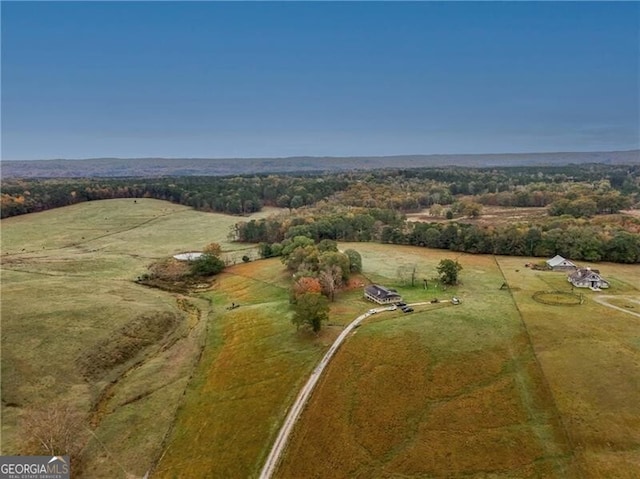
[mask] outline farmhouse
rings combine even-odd
[[[387,304],[401,302],[403,298],[398,294],[396,290],[386,288],[382,286],[373,284],[364,288],[364,297],[369,300],[375,302],[379,304]]]
[[[563,271],[574,270],[578,267],[574,263],[566,259],[559,255],[556,256],[546,261],[547,266],[551,269],[555,271]]]
[[[588,268],[581,268],[576,271],[568,275],[568,281],[572,283],[576,287],[587,287],[596,290],[609,288],[609,283],[600,276],[599,270]]]

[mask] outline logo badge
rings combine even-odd
[[[0,456],[0,479],[70,479],[70,463],[69,456]]]

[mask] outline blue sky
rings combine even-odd
[[[22,159],[113,157],[271,157],[305,155],[320,156],[616,150],[640,148],[639,57],[640,4],[636,2],[406,2],[2,2],[2,159]]]

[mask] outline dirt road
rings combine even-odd
[[[337,338],[319,363],[313,371],[307,382],[301,390],[296,400],[290,410],[282,426],[260,474],[259,479],[270,479],[275,470],[288,441],[290,434],[304,407],[324,370],[340,346],[351,332],[360,325],[362,321],[373,314],[388,310],[387,306],[381,308],[373,309],[359,316],[347,326]]]
[[[640,305],[640,298],[634,297],[627,297],[608,295],[599,295],[592,298],[598,303],[613,309],[627,313],[635,316],[640,317],[640,313],[632,311],[628,309],[611,304],[606,300],[615,298],[620,299],[625,299],[631,302],[636,303]]]

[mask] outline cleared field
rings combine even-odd
[[[395,274],[399,263],[417,264],[427,279],[433,276],[438,262],[452,253],[405,247],[359,244],[352,246],[362,254],[365,273],[379,281],[397,287],[409,301],[423,301],[437,295],[442,299],[453,294],[464,299],[462,305],[428,305],[409,315],[396,312],[378,314],[374,321],[363,325],[337,354],[299,423],[287,453],[276,476],[281,477],[577,477],[569,445],[515,305],[508,291],[499,290],[503,277],[493,257],[461,255],[457,258],[464,268],[461,274],[463,285],[445,292],[405,287]]]
[[[533,271],[523,267],[528,259],[522,258],[497,257],[509,285],[515,286],[513,294],[533,342],[535,350],[558,407],[583,477],[596,478],[635,478],[640,476],[640,370],[640,318],[595,302],[597,295],[609,297],[608,301],[619,306],[640,308],[640,289],[640,267],[636,265],[623,265],[603,263],[591,266],[600,270],[601,274],[611,282],[612,288],[600,293],[575,288],[574,293],[582,293],[585,300],[581,306],[550,306],[535,302],[531,296],[539,290],[571,291],[571,286],[564,273]]]
[[[132,282],[153,261],[182,251],[195,250],[213,241],[220,242],[225,251],[246,247],[227,242],[229,227],[240,219],[235,217],[197,212],[185,207],[150,199],[98,201],[2,220],[1,268],[2,284],[2,454],[13,454],[19,451],[19,416],[26,410],[58,400],[87,415],[92,432],[85,450],[85,477],[108,478],[143,476],[159,454],[162,441],[171,423],[205,339],[209,303],[203,299],[186,298],[141,286]],[[150,323],[168,313],[181,319],[145,338]]]
[[[489,224],[493,225],[500,224],[504,224],[527,220],[533,220],[543,218],[547,216],[547,207],[510,207],[488,206],[483,206],[481,216],[477,218],[458,218],[454,221],[477,224]],[[424,210],[416,213],[411,213],[407,215],[407,220],[415,222],[448,222],[452,220],[447,220],[442,217],[434,217],[429,214],[429,209]]]
[[[326,372],[301,419],[276,477],[363,477],[567,478],[578,477],[634,478],[640,476],[640,338],[637,317],[595,302],[593,291],[579,291],[586,299],[582,305],[550,306],[534,301],[535,291],[571,291],[564,275],[525,269],[528,258],[476,256],[418,248],[364,243],[339,245],[361,252],[365,273],[331,305],[330,323],[319,336],[297,330],[291,325],[288,292],[290,277],[278,259],[236,264],[214,279],[212,290],[190,298],[146,288],[131,282],[153,260],[219,241],[225,251],[243,254],[247,245],[228,243],[227,234],[238,218],[200,212],[152,199],[98,201],[2,221],[2,454],[17,453],[17,420],[21,410],[58,398],[89,414],[93,435],[87,446],[84,478],[140,478],[153,467],[153,478],[256,477],[296,393],[342,326],[372,306],[362,299],[361,283],[369,280],[397,288],[409,303],[461,297],[459,307],[445,302],[417,306],[415,313],[387,312],[370,317],[343,346]],[[601,264],[597,266],[613,288],[601,293],[612,306],[640,312],[640,266]],[[157,341],[132,349],[127,333],[139,326],[147,313],[177,315],[181,319]],[[453,258],[462,263],[461,286],[444,290],[433,280],[439,260]],[[100,365],[102,351],[123,353],[123,360],[108,367]],[[415,269],[415,286],[410,286],[410,273]],[[231,302],[242,306],[228,311]]]
[[[289,277],[278,258],[248,264],[236,265],[217,277],[215,291],[206,294],[214,305],[214,313],[208,337],[208,345],[199,368],[189,388],[160,462],[152,477],[173,478],[232,477],[251,477],[257,474],[289,406],[303,382],[336,334],[332,329],[324,330],[319,337],[306,333],[297,334],[290,321],[288,283]],[[233,302],[242,306],[232,310],[225,309]]]

